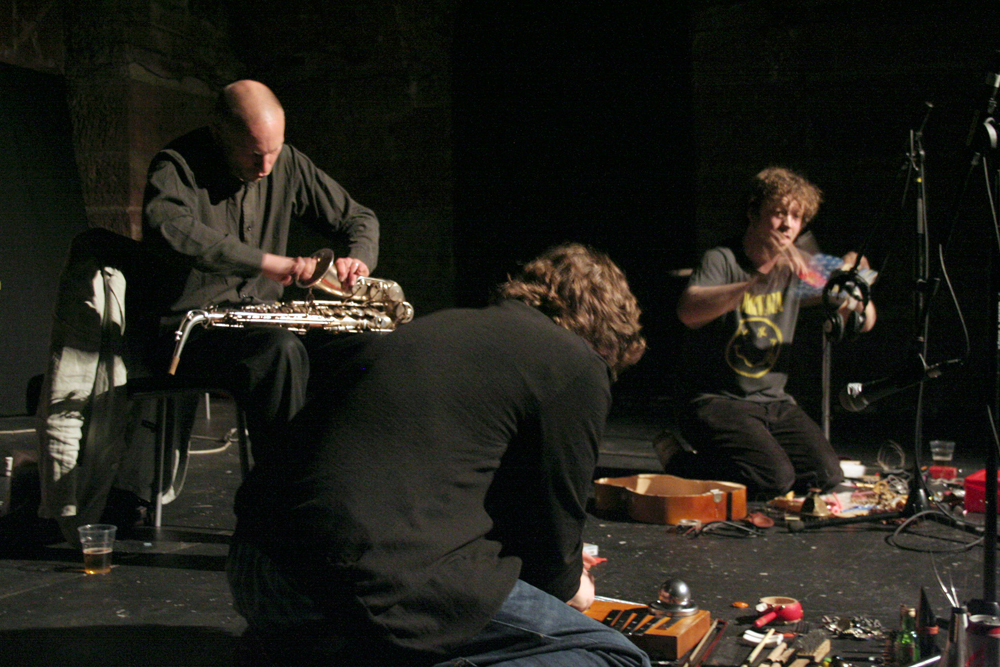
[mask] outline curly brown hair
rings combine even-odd
[[[517,275],[498,287],[494,299],[515,299],[539,309],[559,325],[580,335],[609,365],[613,378],[639,360],[645,351],[646,344],[639,320],[641,311],[622,270],[605,254],[575,242],[551,248],[526,264]]]
[[[750,181],[747,202],[747,211],[754,216],[760,212],[762,206],[768,201],[780,201],[788,198],[799,203],[803,210],[802,222],[804,226],[815,217],[822,202],[822,191],[803,176],[786,168],[772,166],[761,171]]]

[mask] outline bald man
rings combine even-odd
[[[155,155],[150,165],[143,207],[143,241],[160,260],[156,280],[160,320],[160,363],[169,355],[175,330],[189,309],[280,301],[284,286],[313,275],[315,259],[286,255],[290,225],[302,223],[347,246],[349,252],[335,261],[339,280],[349,287],[376,267],[379,225],[375,213],[353,200],[348,192],[297,149],[284,143],[285,113],[273,92],[262,83],[243,79],[227,86],[220,93],[211,124],[180,137]],[[187,341],[177,374],[220,375],[243,393],[255,460],[267,454],[264,443],[303,406],[310,377],[329,377],[348,353],[366,341],[366,335],[338,336],[319,331],[303,337],[275,327],[195,329]]]

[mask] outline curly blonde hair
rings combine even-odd
[[[747,200],[747,211],[754,215],[758,214],[764,204],[770,201],[781,201],[786,198],[798,202],[803,210],[803,226],[815,217],[823,200],[821,190],[801,175],[786,168],[772,166],[761,171],[751,180]]]
[[[582,336],[608,364],[615,379],[621,372],[636,363],[644,353],[646,345],[639,320],[641,311],[622,271],[606,254],[576,243],[553,247],[525,265],[518,274],[498,287],[494,299],[515,299],[539,309],[559,325]]]

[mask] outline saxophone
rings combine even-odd
[[[312,255],[317,261],[316,271],[309,280],[296,282],[297,286],[309,289],[307,300],[244,305],[234,308],[215,307],[189,311],[175,333],[175,346],[169,372],[175,375],[183,348],[193,326],[220,327],[277,326],[301,334],[315,328],[338,333],[357,333],[366,331],[386,333],[413,319],[415,309],[406,301],[402,288],[394,281],[368,277],[359,277],[350,291],[344,289],[337,277],[332,249],[323,249]],[[311,293],[315,286],[335,296],[335,300],[314,300]]]

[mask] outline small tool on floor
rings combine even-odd
[[[672,578],[664,582],[659,589],[657,599],[650,606],[659,611],[675,617],[689,616],[695,614],[699,609],[698,605],[692,601],[691,591],[686,582],[676,578]]]
[[[786,645],[784,649],[778,657],[777,659],[772,662],[771,667],[784,667],[792,658],[795,653],[795,648],[792,646]]]
[[[720,642],[728,627],[729,621],[722,619],[719,623],[717,631],[714,637],[707,646],[701,656],[699,656],[698,661],[694,663],[694,667],[699,667],[707,661],[711,656],[716,647]]]
[[[762,597],[755,609],[760,616],[753,623],[754,628],[759,629],[773,621],[784,623],[791,623],[801,620],[803,616],[802,604],[796,599],[788,597],[776,596]]]

